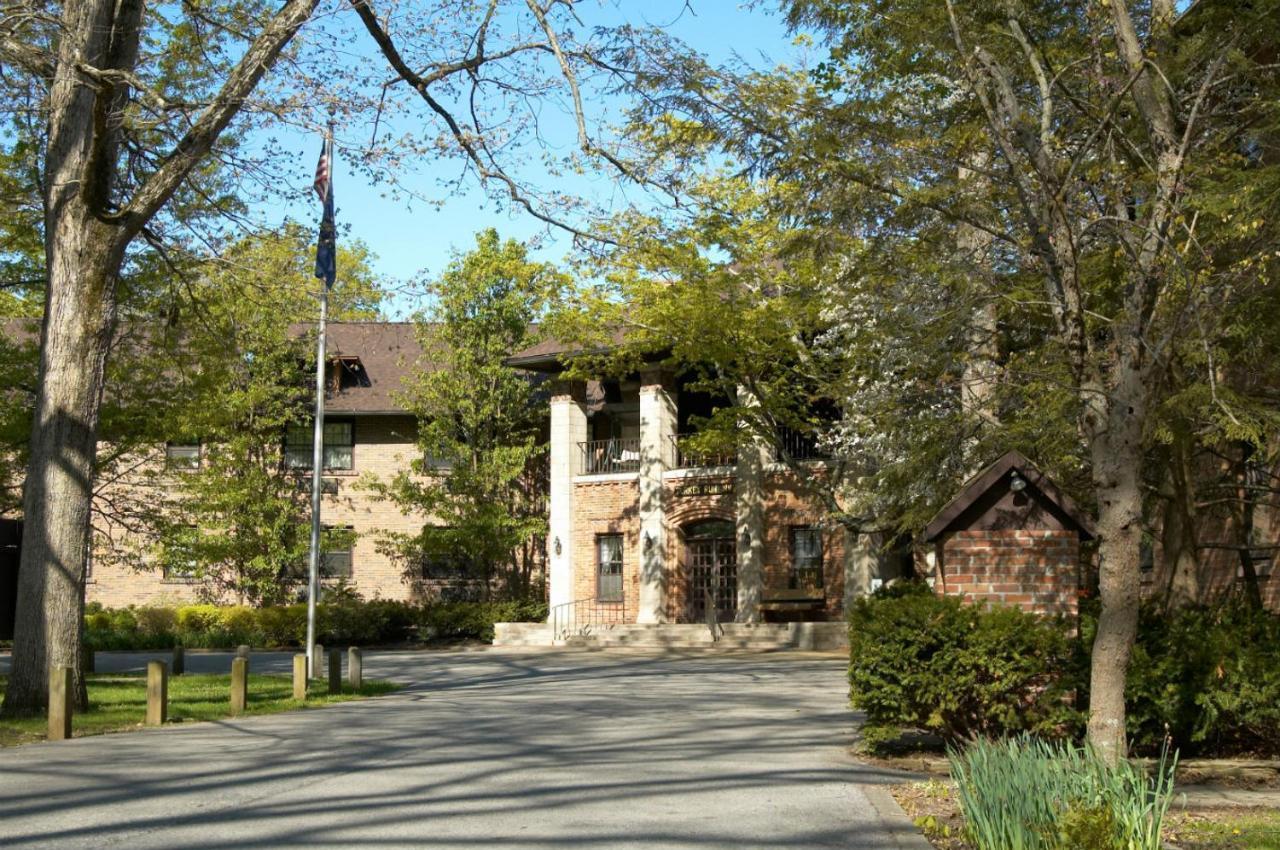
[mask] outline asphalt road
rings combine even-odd
[[[408,683],[404,691],[371,700],[273,716],[186,725],[0,750],[0,847],[111,848],[337,847],[348,848],[927,848],[882,787],[894,779],[848,755],[856,718],[845,705],[844,663],[838,658],[786,653],[767,655],[658,655],[489,650],[462,652],[369,653],[365,675]],[[149,655],[102,653],[98,670],[139,669]],[[191,653],[188,670],[227,670],[229,655]],[[254,671],[289,670],[287,654],[255,655]]]

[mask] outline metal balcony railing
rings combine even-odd
[[[580,474],[588,475],[639,472],[641,459],[639,438],[627,439],[614,439],[589,441],[579,443],[580,453]]]
[[[692,435],[675,435],[671,437],[673,447],[674,467],[678,469],[730,466],[736,465],[737,460],[737,453],[736,449],[717,451],[698,451],[689,444],[689,439]]]
[[[783,427],[778,434],[778,447],[795,460],[809,460],[826,458],[830,455],[820,449],[815,436]]]

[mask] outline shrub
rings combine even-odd
[[[903,727],[922,729],[954,741],[975,735],[998,736],[1025,730],[1055,736],[1073,731],[1080,719],[1067,698],[1075,684],[1073,645],[1065,625],[1012,608],[966,605],[956,598],[936,596],[927,588],[902,588],[858,600],[850,613],[850,692],[852,705],[865,711],[864,740],[874,749],[897,737]]]
[[[1167,612],[1153,605],[1144,607],[1127,681],[1128,730],[1133,746],[1147,752],[1158,751],[1167,733],[1183,752],[1211,755],[1248,754],[1280,756],[1280,616],[1252,608],[1241,599],[1229,598],[1218,604]],[[1086,639],[1092,639],[1092,622],[1085,627]]]
[[[1127,760],[1109,767],[1089,749],[1066,743],[1053,744],[1024,736],[1000,741],[976,740],[962,750],[949,750],[950,771],[955,782],[966,833],[977,850],[1161,850],[1161,827],[1172,798],[1176,756],[1171,760],[1161,759],[1153,778]]]
[[[193,648],[227,648],[242,644],[258,646],[299,646],[305,641],[307,609],[305,603],[256,609],[242,606],[187,605],[175,608],[158,607],[113,609],[86,606],[85,644],[99,650],[153,649],[169,647],[177,643]],[[547,605],[533,602],[439,602],[424,606],[389,600],[362,601],[352,596],[338,596],[334,602],[317,606],[317,634],[320,641],[329,645],[390,644],[418,637],[428,640],[492,639],[494,622],[506,620],[545,620]]]

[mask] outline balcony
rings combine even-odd
[[[815,460],[828,458],[829,454],[820,449],[815,436],[797,431],[789,428],[781,428],[778,433],[778,446],[781,451],[774,451],[780,461],[782,452],[784,452],[794,460]]]
[[[613,439],[579,442],[581,474],[596,475],[639,472],[641,463],[640,442],[638,438],[629,439],[613,438]]]
[[[732,449],[716,451],[701,451],[692,447],[689,442],[691,435],[671,435],[674,461],[674,468],[681,469],[734,466],[737,461],[737,454],[736,449]]]

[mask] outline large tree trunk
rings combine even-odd
[[[1091,442],[1093,477],[1099,498],[1100,614],[1091,659],[1088,741],[1107,762],[1114,763],[1126,754],[1125,720],[1125,684],[1131,652],[1137,633],[1140,596],[1140,557],[1142,502],[1140,483],[1142,452],[1143,392],[1139,372],[1122,368],[1115,392],[1099,417],[1103,427],[1096,429]]]
[[[102,68],[111,60],[109,39],[116,7],[108,0],[86,0],[65,4],[56,74],[50,89],[48,139],[46,151],[45,244],[48,277],[41,339],[39,386],[32,426],[24,498],[24,536],[21,554],[12,670],[2,712],[11,715],[40,712],[46,707],[50,667],[64,665],[74,669],[78,704],[83,708],[88,703],[79,662],[84,574],[89,545],[97,427],[105,359],[115,315],[115,285],[125,243],[116,227],[100,222],[94,213],[110,189],[91,164],[95,156],[115,156],[112,146],[95,145],[95,135],[112,116],[103,114],[97,92],[75,71],[79,62]]]

